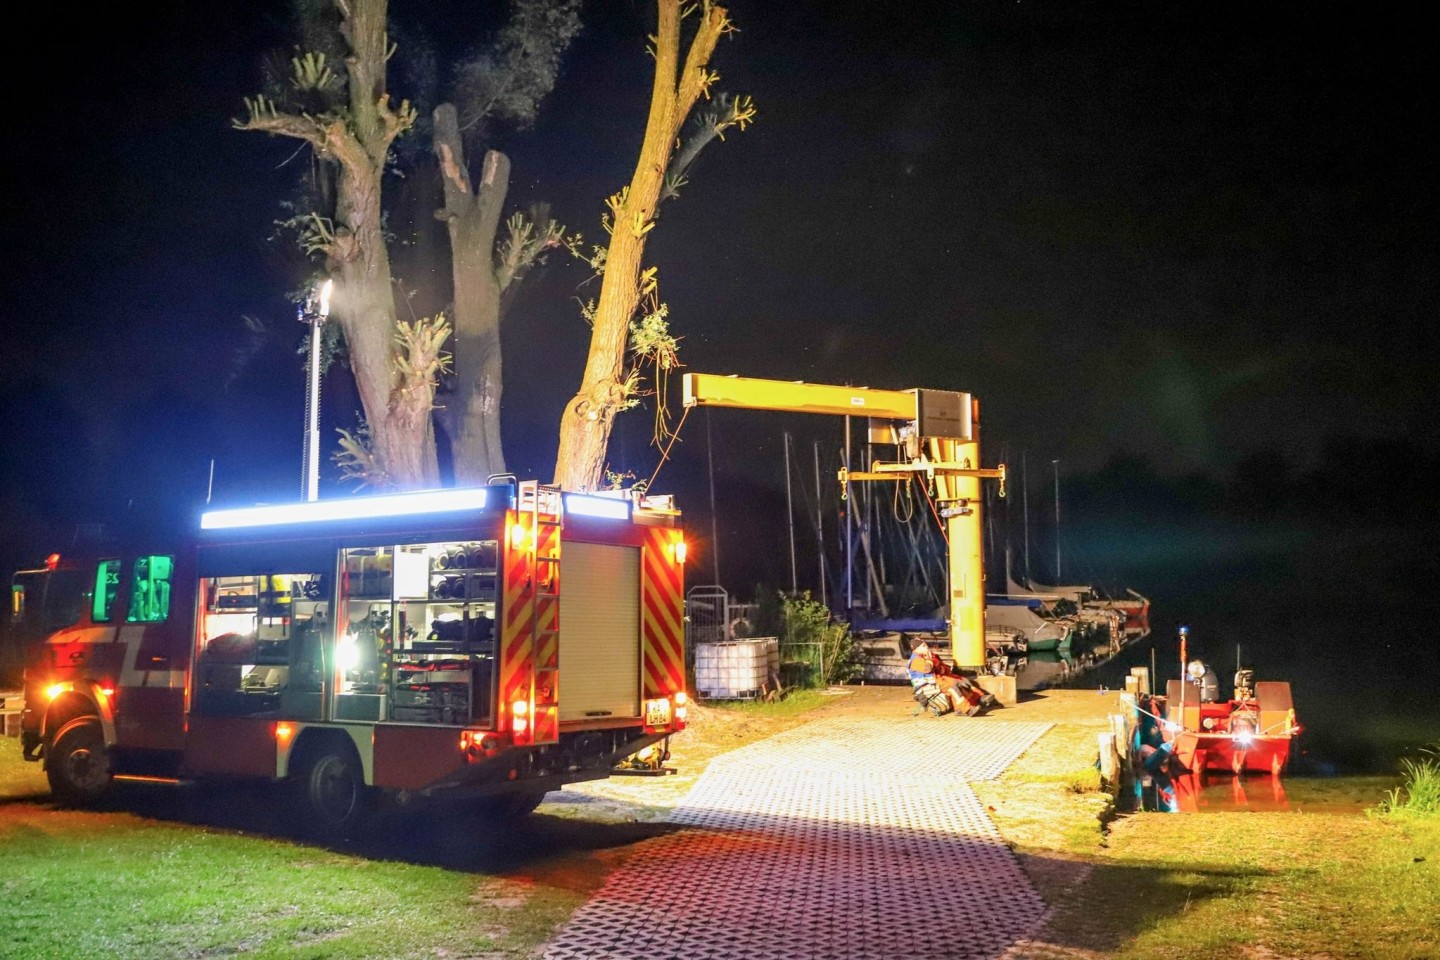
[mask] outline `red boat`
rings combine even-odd
[[[1292,740],[1299,732],[1288,682],[1253,682],[1251,671],[1243,669],[1236,674],[1235,697],[1229,700],[1205,699],[1206,686],[1174,680],[1168,681],[1164,724],[1160,725],[1166,742],[1171,744],[1173,759],[1190,772],[1219,771],[1235,774],[1266,773],[1278,776],[1288,764]]]

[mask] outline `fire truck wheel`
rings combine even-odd
[[[326,837],[336,837],[350,831],[364,820],[369,807],[369,792],[364,783],[360,762],[352,749],[324,744],[308,757],[297,782],[308,817],[309,832]]]
[[[92,717],[73,721],[62,729],[47,752],[46,772],[54,797],[59,803],[69,806],[82,806],[92,804],[105,794],[111,784],[110,761],[99,722]]]
[[[481,811],[482,815],[489,819],[502,820],[519,820],[525,818],[539,806],[546,795],[542,790],[538,792],[515,792],[503,794],[488,798],[482,802]]]

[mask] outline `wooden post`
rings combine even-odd
[[[1127,724],[1126,717],[1122,714],[1114,714],[1109,717],[1112,735],[1113,733],[1115,740],[1115,746],[1118,759],[1123,760],[1128,758],[1130,752],[1129,748],[1130,744],[1126,732]]]
[[[1115,736],[1113,732],[1106,732],[1098,735],[1100,760],[1100,769],[1102,778],[1110,791],[1114,792],[1118,788],[1119,780],[1119,761],[1116,753]]]
[[[1130,751],[1134,749],[1136,732],[1139,725],[1139,711],[1138,694],[1124,693],[1120,697],[1125,723],[1124,728],[1126,744]]]
[[[1136,666],[1131,668],[1131,675],[1137,678],[1137,684],[1139,692],[1148,694],[1153,692],[1151,685],[1149,666]]]

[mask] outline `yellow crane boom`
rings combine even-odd
[[[919,472],[934,478],[948,539],[949,621],[952,657],[961,668],[978,669],[985,664],[984,623],[984,579],[980,479],[998,478],[1002,495],[1006,468],[980,468],[978,401],[968,393],[923,389],[901,391],[688,373],[682,377],[683,406],[715,406],[819,414],[870,417],[870,440],[897,444],[902,455],[897,461],[872,463],[868,471],[841,473],[842,484],[854,480],[891,480]]]

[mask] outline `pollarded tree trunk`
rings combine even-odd
[[[595,489],[600,482],[614,416],[623,408],[631,392],[624,375],[629,326],[642,296],[641,273],[646,236],[653,226],[671,156],[681,129],[696,101],[716,78],[707,67],[717,41],[730,27],[725,9],[705,0],[699,11],[700,21],[682,67],[680,61],[682,7],[691,0],[657,0],[659,23],[654,42],[655,74],[645,136],[630,186],[610,199],[611,234],[582,385],[562,413],[555,482],[564,488],[575,490]]]
[[[330,273],[338,280],[333,309],[343,332],[364,411],[370,427],[375,468],[367,479],[381,485],[409,488],[437,485],[438,473],[429,413],[433,405],[435,368],[418,369],[416,353],[406,354],[402,332],[397,325],[390,262],[383,235],[381,195],[385,164],[391,143],[413,123],[414,113],[407,102],[392,110],[386,88],[386,61],[389,53],[386,26],[386,0],[337,0],[342,33],[351,51],[346,60],[348,108],[320,115],[282,113],[263,96],[247,102],[250,116],[237,127],[290,136],[309,142],[320,156],[335,163],[339,169],[334,220],[330,226],[317,217],[316,246],[324,251]],[[439,364],[437,351],[424,362]]]
[[[407,435],[396,417],[404,419],[409,411],[391,408],[396,381],[394,332],[396,319],[390,266],[380,227],[379,175],[361,156],[352,164],[342,164],[339,181],[335,239],[327,253],[327,265],[337,281],[335,312],[345,338],[352,372],[371,433],[373,451],[384,477],[373,480],[399,487],[427,486],[426,456],[413,434]]]
[[[502,355],[500,339],[501,281],[495,270],[494,252],[501,211],[508,190],[509,160],[504,154],[492,150],[485,153],[479,183],[472,187],[454,105],[444,103],[434,111],[434,147],[444,187],[445,207],[436,214],[446,222],[451,246],[456,360],[452,406],[440,415],[451,443],[456,486],[482,484],[490,475],[505,472],[500,429]]]
[[[389,255],[383,236],[381,194],[384,168],[391,144],[414,120],[406,104],[398,115],[390,111],[385,69],[390,52],[386,21],[388,0],[336,0],[343,17],[341,29],[352,50],[346,61],[352,132],[360,154],[340,157],[342,169],[337,207],[337,226],[351,237],[354,246],[335,245],[329,252],[329,264],[341,274],[340,317],[376,454],[392,485],[404,488],[438,486],[438,468],[429,418],[433,400],[433,380],[429,391],[406,386],[396,362],[396,317]],[[348,307],[353,295],[357,309]]]

